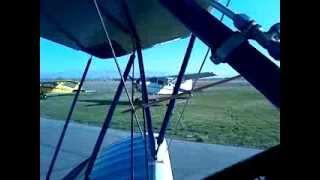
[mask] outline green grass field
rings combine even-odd
[[[280,143],[280,112],[274,107],[258,92],[250,86],[239,83],[231,83],[213,88],[194,94],[184,113],[183,118],[177,129],[174,128],[176,124],[179,114],[183,106],[182,102],[177,105],[170,124],[167,135],[174,138],[202,142],[220,144],[224,144],[248,147],[260,148],[264,149]],[[110,81],[88,81],[84,86],[88,89],[94,89],[98,92],[94,94],[81,94],[72,119],[77,122],[93,125],[100,126],[105,117],[106,113],[111,102],[118,82]],[[73,96],[63,96],[49,97],[45,100],[40,100],[40,113],[42,117],[64,120],[66,118]],[[130,113],[124,114],[120,112],[128,107],[128,102],[124,92],[119,103],[111,124],[111,128],[124,129],[130,129]],[[155,106],[151,108],[155,132],[159,132],[160,124],[164,116],[165,104],[159,106]],[[137,114],[142,124],[142,116],[140,110]]]

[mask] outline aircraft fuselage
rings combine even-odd
[[[173,81],[168,81],[165,83],[163,83],[163,81],[159,83],[159,81],[148,81],[146,82],[148,94],[151,95],[170,95],[174,92],[173,91],[175,85],[175,82]],[[189,91],[192,90],[192,82],[194,82],[190,79],[182,82],[180,87],[179,94],[185,91]],[[140,82],[136,85],[137,90],[140,92],[141,92],[141,82]]]

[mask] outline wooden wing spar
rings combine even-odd
[[[66,46],[77,50],[81,50],[94,56],[101,58],[108,58],[112,57],[112,52],[107,42],[105,33],[102,26],[93,0],[40,0],[40,35],[41,37]],[[180,38],[186,38],[191,32],[181,23],[166,9],[160,4],[158,0],[131,0],[127,1],[129,10],[140,38],[142,48],[149,48],[157,44]],[[125,17],[125,13],[120,0],[97,0],[100,9],[112,41],[116,56],[120,56],[125,55],[131,52],[133,48],[132,36],[129,30],[129,26]],[[209,7],[209,0],[196,0],[202,7],[208,9]]]

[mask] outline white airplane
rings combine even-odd
[[[173,91],[176,81],[177,76],[164,76],[160,77],[156,77],[146,78],[146,82],[148,94],[151,95],[170,95],[174,92]],[[191,91],[193,87],[193,84],[194,80],[195,80],[208,77],[215,76],[215,74],[211,72],[203,72],[205,73],[200,73],[188,74],[184,75],[183,81],[182,81],[179,92],[177,93],[182,94],[180,93]],[[129,76],[130,79],[135,81],[134,84],[135,88],[140,92],[141,92],[141,82],[140,78],[136,79],[133,78]]]

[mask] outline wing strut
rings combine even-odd
[[[64,139],[65,133],[67,129],[73,112],[78,98],[81,91],[82,86],[85,79],[90,66],[92,61],[92,56],[91,56],[88,61],[83,74],[78,88],[72,102],[68,115],[66,120],[62,131],[57,145],[52,159],[50,163],[49,169],[46,176],[46,180],[49,180],[57,157],[61,147],[62,143]]]
[[[120,98],[122,91],[124,87],[124,82],[122,81],[120,81],[116,92],[113,100],[101,129],[97,140],[89,160],[88,165],[88,166],[85,173],[86,179],[88,179],[93,167],[94,163],[96,159],[106,133],[112,119],[113,114]],[[134,61],[135,56],[136,55],[132,54],[129,59],[127,66],[124,72],[123,77],[124,81],[126,81],[132,65]]]
[[[141,84],[142,95],[142,99],[143,103],[147,103],[148,105],[148,94],[146,85],[146,81],[144,68],[143,61],[142,51],[140,39],[135,27],[133,20],[131,17],[126,1],[127,0],[122,0],[122,3],[128,23],[134,39],[135,41],[136,49],[138,58],[138,62],[140,74]],[[151,155],[155,158],[155,141],[153,131],[152,123],[152,119],[150,109],[149,107],[145,107],[147,108],[143,108],[145,115],[147,126],[148,136],[150,148]]]
[[[177,79],[172,95],[173,96],[177,95],[180,88],[181,83],[188,63],[190,58],[190,57],[193,47],[195,40],[195,36],[192,34],[186,51]],[[174,110],[175,100],[176,100],[175,98],[170,100],[167,110],[165,114],[163,122],[157,140],[158,147],[157,152],[159,148],[161,143],[163,142],[165,131],[168,125],[168,123],[172,114],[173,108]]]
[[[133,146],[134,140],[133,138],[134,134],[134,128],[133,123],[134,117],[134,113],[135,112],[131,111],[131,119],[130,121],[131,125],[130,123],[131,129],[130,136],[131,141],[130,148],[130,160],[131,168],[130,170],[131,174],[130,179],[133,180],[134,180],[134,144]],[[132,79],[131,84],[131,101],[134,102],[134,82]],[[134,70],[135,70],[134,62],[133,60],[132,69],[132,76],[134,79],[134,72],[135,74]],[[128,77],[130,78],[130,76],[128,73]]]

